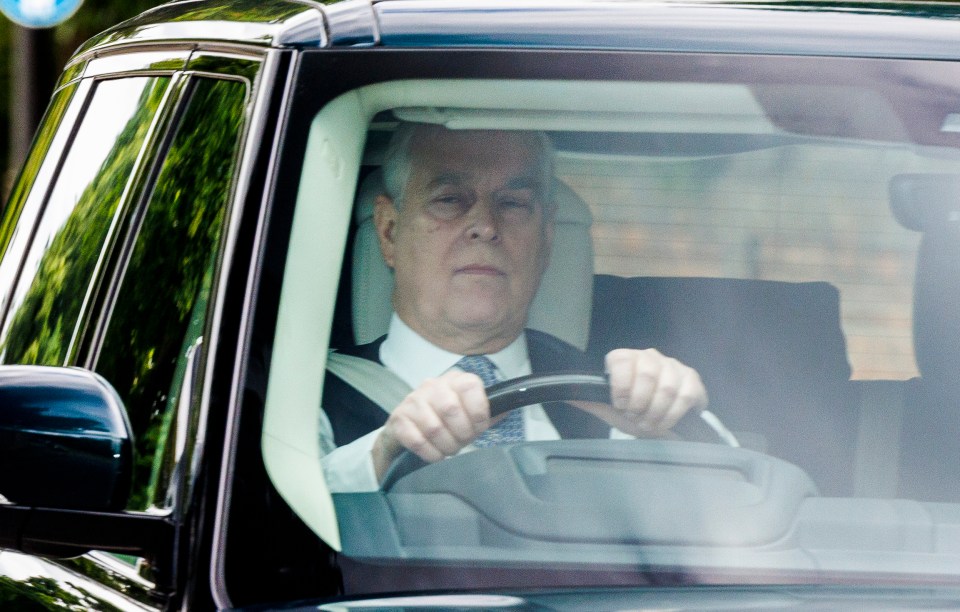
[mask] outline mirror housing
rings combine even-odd
[[[131,427],[122,401],[109,383],[94,372],[76,368],[33,366],[0,366],[0,467],[0,496],[18,506],[79,510],[106,511],[123,509],[129,496],[133,459],[133,439]]]

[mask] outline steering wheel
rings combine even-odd
[[[609,381],[605,376],[580,372],[563,372],[548,374],[531,375],[508,380],[486,388],[491,418],[524,406],[561,401],[583,401],[609,403],[610,395]],[[389,491],[399,479],[427,465],[426,461],[405,448],[393,461],[387,471],[381,484],[382,491]],[[738,447],[736,440],[715,415],[704,410],[699,415],[720,443]]]

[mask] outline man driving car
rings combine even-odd
[[[387,336],[347,352],[381,364],[413,389],[393,410],[380,409],[335,376],[327,374],[323,403],[331,439],[323,440],[325,473],[332,491],[376,490],[391,462],[405,449],[432,463],[473,447],[575,436],[597,437],[650,435],[669,430],[688,411],[706,408],[707,395],[697,371],[654,350],[615,349],[606,355],[604,366],[610,378],[610,404],[580,404],[577,409],[531,406],[491,419],[485,388],[498,381],[532,373],[586,368],[585,358],[578,350],[547,334],[525,329],[529,308],[548,263],[554,232],[554,205],[549,193],[553,175],[551,146],[545,134],[514,131],[456,131],[433,125],[403,124],[393,136],[383,165],[384,192],[376,198],[374,220],[383,259],[394,272],[393,314]]]

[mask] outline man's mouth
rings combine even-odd
[[[500,276],[505,275],[503,271],[494,266],[479,264],[472,264],[455,269],[455,274],[462,274],[488,276]]]

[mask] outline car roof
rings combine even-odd
[[[723,1],[643,2],[546,0],[352,0],[327,5],[309,0],[184,0],[157,7],[94,38],[78,50],[77,56],[129,45],[204,41],[267,47],[360,47],[560,48],[681,52],[760,53],[870,57],[953,59],[960,57],[960,4],[927,2],[731,2]]]
[[[958,6],[926,3],[749,2],[554,2],[503,0],[397,0],[375,4],[383,46],[452,46],[457,47],[502,46],[582,48],[679,52],[773,53],[783,54],[944,58],[957,57],[957,39],[960,29]]]

